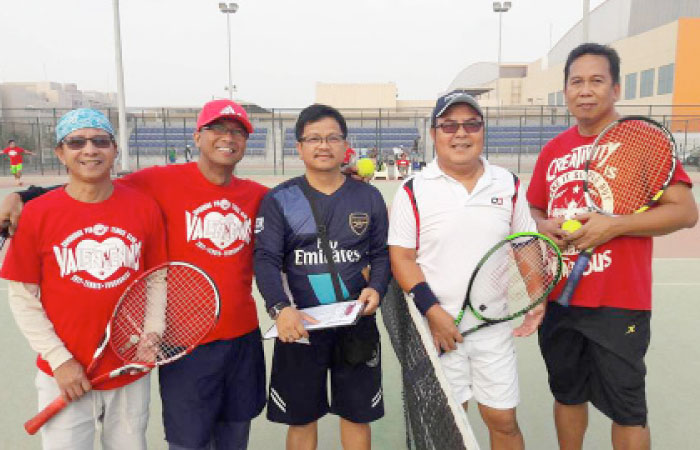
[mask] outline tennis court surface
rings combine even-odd
[[[652,319],[652,338],[646,361],[648,370],[647,389],[653,447],[661,449],[688,449],[697,447],[697,420],[700,415],[700,392],[697,388],[697,375],[700,371],[700,348],[698,344],[697,309],[700,293],[700,226],[655,240],[654,279],[654,311]],[[40,448],[40,437],[26,436],[22,423],[34,414],[36,407],[34,355],[14,323],[5,300],[0,303],[0,342],[3,346],[3,362],[0,366],[0,383],[3,387],[2,400],[6,407],[0,416],[0,450],[31,450]],[[552,414],[552,398],[547,386],[545,369],[534,337],[517,340],[517,348],[522,400],[518,410],[518,418],[528,449],[557,449]],[[405,418],[401,395],[401,372],[385,329],[380,326],[382,333],[385,402],[386,416],[372,426],[373,448],[394,450],[406,448]],[[286,427],[266,421],[264,414],[253,421],[250,449],[284,449]],[[611,448],[609,421],[592,408],[584,448],[592,450]],[[149,448],[156,450],[168,448],[163,439],[157,381],[153,376],[152,386],[151,419],[148,430]],[[319,422],[319,449],[340,449],[337,417],[329,416]],[[475,437],[481,448],[488,448],[488,436],[475,408],[471,408],[467,416]],[[389,203],[398,186],[398,182],[380,182],[376,184]],[[262,300],[256,291],[261,328],[265,329],[272,324],[262,308]],[[0,178],[0,197],[14,191],[12,179]],[[45,184],[60,183],[61,179],[36,179],[28,176],[25,181]],[[265,342],[268,369],[272,350],[272,342]],[[273,186],[279,178],[260,178],[261,182]],[[0,297],[6,297],[6,283],[3,279],[0,283]],[[693,172],[694,181],[700,184],[700,173]],[[700,191],[696,185],[694,192],[698,200]],[[449,414],[437,412],[437,416]]]

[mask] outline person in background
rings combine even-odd
[[[6,148],[2,150],[3,154],[8,156],[10,163],[10,170],[15,179],[18,186],[22,186],[22,181],[21,181],[23,165],[23,154],[35,155],[30,151],[17,146],[14,139],[10,139]]]

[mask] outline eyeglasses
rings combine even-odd
[[[249,137],[247,131],[237,128],[230,128],[225,125],[221,123],[215,123],[201,127],[201,129],[206,130],[212,131],[214,134],[222,136],[228,134],[235,138],[240,137],[245,138]]]
[[[446,121],[440,124],[436,125],[437,128],[441,128],[444,133],[453,134],[457,132],[460,126],[464,128],[465,132],[470,133],[476,133],[480,131],[484,125],[484,121],[474,120],[469,120],[462,122],[450,121]]]
[[[345,137],[341,135],[336,134],[332,134],[325,137],[326,138],[316,135],[305,137],[299,138],[299,142],[308,144],[312,146],[317,146],[324,142],[325,142],[329,145],[338,145],[345,142]]]
[[[62,140],[62,143],[66,145],[69,149],[74,150],[79,150],[85,147],[88,141],[90,141],[94,147],[102,149],[109,148],[114,142],[113,138],[109,136],[97,136],[90,138],[77,136],[68,138]]]

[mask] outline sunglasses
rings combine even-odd
[[[477,120],[470,120],[462,122],[450,121],[446,121],[440,124],[436,125],[437,128],[441,128],[444,133],[453,134],[457,132],[460,126],[464,128],[465,132],[470,133],[476,133],[482,129],[484,122]]]
[[[235,128],[231,128],[221,123],[213,123],[213,124],[202,126],[201,129],[210,131],[217,135],[221,135],[230,134],[233,138],[240,137],[247,138],[248,136],[247,131],[241,129]]]
[[[73,137],[67,138],[62,140],[62,143],[72,150],[79,150],[85,147],[88,141],[90,141],[94,147],[98,148],[103,149],[109,148],[114,142],[113,138],[109,136],[97,136],[92,138],[80,137]]]

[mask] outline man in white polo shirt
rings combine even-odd
[[[436,148],[436,159],[421,172],[405,182],[394,198],[390,217],[389,246],[393,273],[403,290],[412,294],[416,305],[426,319],[436,346],[446,353],[440,359],[456,399],[466,408],[468,400],[474,398],[489,432],[492,449],[520,449],[525,447],[517,422],[515,411],[519,396],[513,336],[527,336],[535,331],[542,318],[542,308],[527,316],[523,325],[513,331],[508,323],[487,327],[464,338],[459,333],[478,323],[472,315],[466,314],[459,327],[455,326],[455,319],[463,303],[469,278],[481,256],[491,247],[511,233],[536,230],[524,193],[520,189],[517,177],[505,169],[491,165],[482,156],[484,137],[483,113],[475,99],[461,91],[453,91],[439,98],[433,111],[430,132]]]

